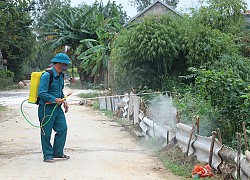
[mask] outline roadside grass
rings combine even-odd
[[[115,112],[107,110],[99,110],[99,103],[96,99],[93,103],[93,104],[92,108],[96,110],[98,110],[104,113],[104,115],[118,123],[118,124],[122,126],[125,125],[124,121],[126,121],[122,118],[117,118],[113,115],[115,115]]]
[[[99,103],[96,99],[93,103],[93,107],[92,105],[93,109],[98,110],[99,110]]]
[[[100,96],[102,94],[98,93],[86,93],[88,94],[84,93],[82,93],[77,96],[84,99],[85,98],[95,98]]]
[[[18,86],[17,84],[12,83],[10,84],[9,84],[5,86],[0,86],[0,91],[6,91],[19,89],[23,89],[23,88]]]
[[[108,117],[109,118],[114,119],[114,116],[115,112],[104,109],[105,110],[101,110],[100,111],[104,113],[104,115]],[[91,95],[93,95],[93,97],[95,97],[99,94],[79,94],[81,95],[78,97],[85,98],[91,98]],[[94,100],[93,103],[92,108],[96,110],[99,110],[99,109],[99,104],[98,100]]]
[[[115,118],[115,122],[122,126],[123,126],[123,123],[122,118]]]
[[[74,89],[84,89],[84,88],[81,84],[79,80],[78,79],[75,83],[71,83],[67,85],[69,88]]]
[[[3,115],[4,113],[7,109],[7,107],[3,106],[0,105],[0,122],[3,122]]]
[[[165,167],[167,169],[173,173],[174,174],[182,177],[187,180],[190,179],[194,179],[191,174],[193,169],[195,165],[199,165],[202,166],[206,165],[206,163],[202,163],[198,161],[194,155],[191,155],[187,157],[186,155],[182,153],[180,148],[176,146],[169,146],[167,147],[157,152],[156,151],[156,156],[161,160]],[[214,173],[214,177],[203,178],[201,178],[205,180],[207,179],[212,180],[221,179],[221,178],[220,174]]]
[[[174,159],[174,157],[170,158],[166,153],[163,152],[159,152],[158,151],[157,156],[163,163],[166,169],[170,170],[170,171],[176,175],[184,177],[188,179],[188,178],[192,178],[190,176],[193,169],[193,165],[192,165],[188,163],[178,161],[179,157],[183,157],[184,155],[180,153],[177,152],[171,155],[174,156],[175,156],[176,159]]]
[[[0,113],[5,111],[6,109],[6,107],[5,106],[1,106],[0,104]]]
[[[82,84],[81,83],[79,79],[77,80],[73,83],[68,84],[67,86],[72,89],[88,89],[97,90],[101,90],[105,89],[105,86],[103,84],[87,83],[86,82]]]
[[[112,111],[106,110],[102,110],[102,111],[106,117],[107,116],[109,118],[113,119],[114,115],[114,112]]]
[[[143,138],[140,142],[141,145],[145,148],[153,152],[153,155],[156,157],[163,163],[164,167],[175,175],[183,177],[183,179],[190,179],[191,177],[191,173],[194,167],[195,166],[192,165],[196,163],[195,158],[187,157],[182,153],[180,148],[173,146],[168,145],[167,147],[163,148],[163,144],[167,143],[166,142],[164,138],[161,138],[153,137],[149,139],[148,140]],[[194,161],[192,162],[189,161]]]

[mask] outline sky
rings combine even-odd
[[[127,13],[128,16],[133,17],[137,14],[136,8],[132,6],[129,4],[129,0],[116,0],[117,4],[122,4],[124,8],[124,9]],[[197,5],[198,0],[179,0],[179,3],[177,7],[177,10],[180,10],[185,9],[191,7],[195,7],[196,3]],[[73,6],[77,6],[79,4],[83,3],[83,2],[90,5],[91,4],[92,4],[96,1],[94,0],[71,0],[72,7]],[[245,3],[246,1],[248,5],[248,9],[250,9],[250,0],[245,0]],[[109,1],[107,0],[103,0],[104,4],[105,4]],[[113,0],[111,0],[112,3]]]

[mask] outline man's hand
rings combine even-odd
[[[64,102],[64,105],[65,113],[69,112],[68,111],[69,107],[67,103],[68,102]]]
[[[62,105],[60,104],[64,103],[64,100],[60,98],[56,98],[55,101],[58,105]]]

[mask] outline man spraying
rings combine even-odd
[[[66,140],[67,132],[67,125],[65,115],[63,111],[61,106],[63,105],[66,114],[69,108],[68,105],[64,99],[64,95],[63,91],[64,85],[64,76],[62,71],[67,71],[70,60],[66,54],[62,53],[58,53],[51,61],[54,66],[49,70],[52,72],[46,72],[41,76],[39,88],[38,93],[39,104],[38,111],[38,115],[40,124],[44,124],[49,118],[52,113],[51,118],[47,125],[41,128],[41,141],[43,154],[44,162],[48,162],[50,163],[55,162],[55,158],[68,159],[71,158],[63,153]],[[52,128],[56,133],[54,139],[54,143],[52,147],[50,142],[51,138]],[[50,77],[52,75],[52,80],[50,83]],[[57,106],[53,113],[52,112],[56,105]]]

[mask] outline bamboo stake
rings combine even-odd
[[[113,106],[112,97],[110,97],[110,101],[111,111],[113,111]]]
[[[212,133],[212,140],[210,148],[209,160],[209,164],[211,168],[212,167],[212,163],[213,153],[215,140],[217,133],[218,132],[214,131]]]
[[[197,130],[197,134],[200,135],[200,119],[198,115],[196,117],[196,122]]]
[[[193,125],[189,139],[187,150],[187,152],[186,156],[188,156],[189,152],[189,150],[192,138],[194,131],[195,127]]]
[[[241,166],[240,162],[241,154],[241,134],[240,133],[236,133],[237,139],[237,179],[240,179],[240,172]]]
[[[180,124],[180,112],[177,110],[176,119],[178,124],[179,122]]]
[[[217,132],[219,141],[222,145],[222,137],[221,133],[220,128],[217,128]]]
[[[105,98],[105,101],[106,109],[108,109],[107,104],[107,98]]]
[[[245,151],[248,151],[248,139],[246,131],[246,127],[245,122],[242,123],[244,136],[245,147]]]
[[[169,131],[167,131],[167,146],[169,143]]]

